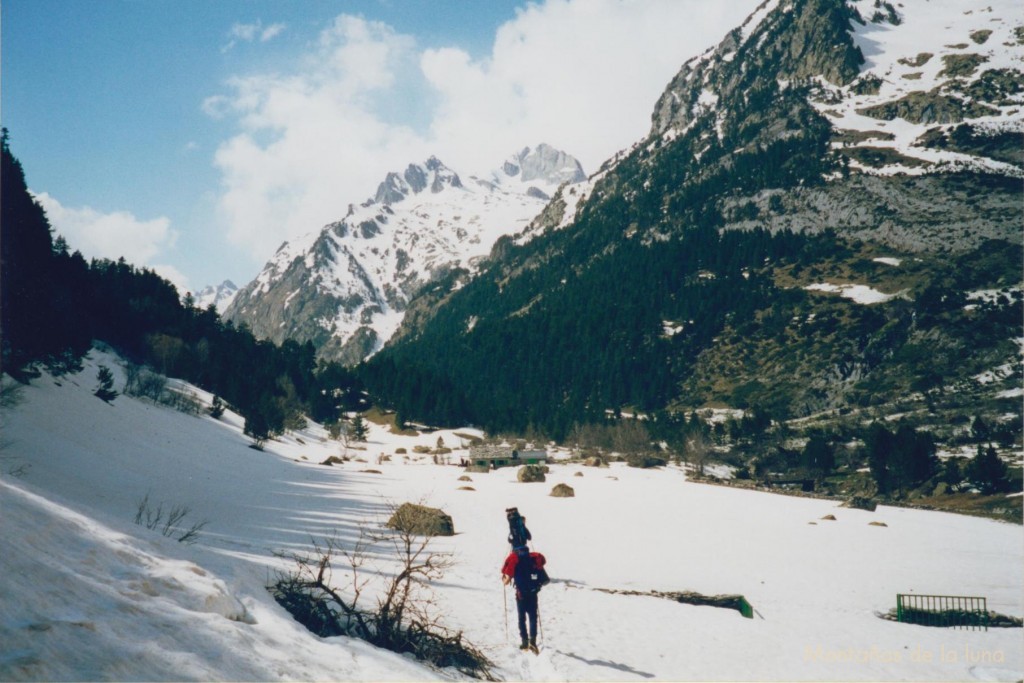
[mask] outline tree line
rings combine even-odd
[[[2,332],[0,359],[3,371],[25,383],[38,376],[42,366],[57,374],[79,370],[82,358],[96,339],[107,343],[130,362],[147,365],[162,374],[179,377],[215,394],[246,418],[246,432],[261,439],[299,425],[304,414],[327,424],[338,419],[343,411],[362,406],[363,394],[360,382],[352,371],[338,364],[318,361],[312,344],[287,341],[280,345],[256,339],[248,328],[223,321],[213,307],[197,308],[190,294],[182,300],[174,286],[149,269],[135,267],[124,260],[97,259],[87,260],[60,236],[55,236],[44,211],[29,193],[21,163],[11,154],[7,129],[2,132],[2,191],[0,195],[0,309]]]

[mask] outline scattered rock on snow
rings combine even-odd
[[[441,510],[411,503],[403,503],[394,513],[387,523],[388,528],[406,531],[413,534],[427,536],[453,536],[455,532],[452,518]]]
[[[463,486],[458,488],[458,490],[467,491],[475,491],[475,488],[470,486]]]
[[[458,481],[472,481],[472,480],[468,475],[463,475],[458,478]]]
[[[335,464],[342,464],[345,462],[342,458],[335,456],[331,456],[326,459],[320,463],[321,465],[332,466]]]
[[[870,526],[887,527],[887,524],[883,522],[877,521],[868,522]]]
[[[555,485],[550,495],[551,497],[574,497],[575,495],[573,488],[563,483]]]
[[[831,521],[836,521],[836,517],[833,515],[829,514],[823,517],[820,519],[824,520]]]
[[[525,465],[519,469],[517,476],[518,481],[524,483],[544,482],[546,479],[544,469],[538,465]]]

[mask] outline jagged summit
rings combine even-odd
[[[432,156],[422,164],[410,164],[402,174],[393,172],[388,173],[384,181],[379,185],[373,201],[382,204],[393,204],[401,201],[414,194],[418,194],[428,189],[432,193],[438,193],[449,187],[456,188],[464,187],[457,173],[445,166],[436,156]]]
[[[354,364],[380,348],[390,338],[402,320],[408,304],[426,284],[435,283],[456,269],[473,272],[500,236],[521,232],[562,184],[586,178],[577,159],[544,143],[511,155],[501,167],[482,178],[473,176],[464,184],[459,174],[435,156],[387,174],[374,195],[359,205],[350,205],[346,216],[316,232],[283,244],[254,281],[242,289],[225,315],[229,319],[248,324],[255,334],[279,342],[287,338],[313,341],[323,355]]]

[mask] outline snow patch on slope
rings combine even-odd
[[[916,123],[900,118],[880,120],[862,112],[869,108],[917,94],[940,92],[948,95],[950,87],[977,81],[985,72],[1002,69],[1019,74],[1024,67],[1024,45],[1015,32],[1021,28],[1019,1],[1013,0],[935,0],[897,3],[900,23],[870,20],[880,8],[875,0],[857,0],[850,2],[867,24],[852,23],[853,37],[865,58],[859,81],[840,89],[820,80],[821,90],[835,94],[814,103],[836,128],[871,137],[860,142],[841,144],[891,150],[907,158],[908,162],[893,161],[876,167],[853,161],[850,166],[863,172],[880,175],[918,175],[937,171],[972,170],[1024,177],[1024,168],[998,160],[941,149],[928,149],[917,143],[927,130],[937,128],[948,131],[958,123]],[[1004,102],[990,104],[991,114],[964,118],[982,131],[1024,133],[1024,92],[1010,93]],[[948,72],[949,60],[972,58],[982,59],[971,76],[955,77]],[[854,90],[866,79],[878,79],[878,93],[857,94]],[[961,96],[968,105],[972,98]]]

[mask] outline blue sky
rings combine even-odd
[[[319,0],[4,0],[2,4],[2,80],[0,118],[10,131],[13,150],[56,229],[88,257],[125,257],[136,265],[152,267],[186,290],[231,279],[241,286],[252,279],[282,241],[318,229],[370,195],[385,173],[435,154],[462,174],[498,167],[507,155],[524,146],[546,142],[577,156],[587,171],[644,136],[655,100],[685,60],[717,42],[753,10],[757,0],[547,0],[531,3],[515,1]]]

